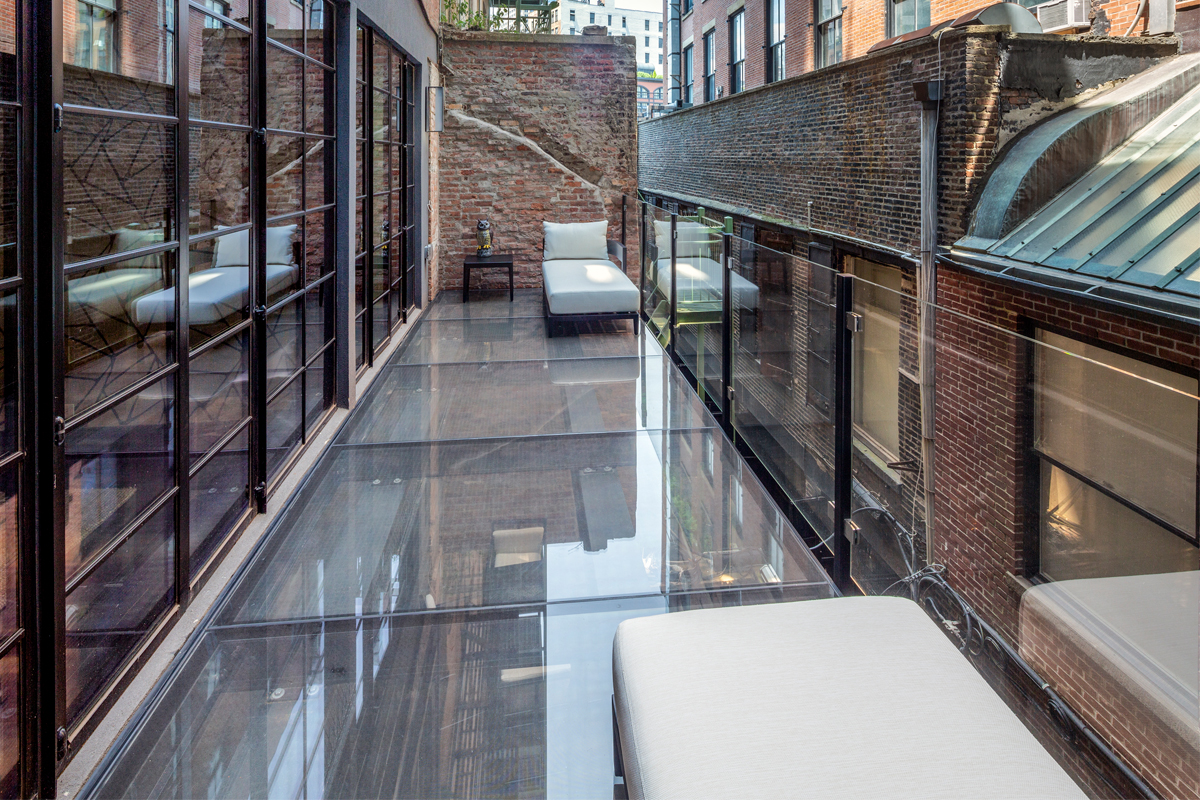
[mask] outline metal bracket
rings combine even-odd
[[[253,493],[256,505],[260,512],[265,511],[266,505],[266,488],[265,483],[258,483],[253,489]]]
[[[55,730],[56,756],[56,760],[61,761],[65,759],[69,751],[70,745],[66,729],[64,727],[60,727]]]
[[[847,518],[844,524],[844,534],[847,540],[853,545],[857,545],[860,530],[861,530],[860,526],[851,519]]]
[[[55,446],[63,446],[65,442],[66,429],[65,428],[65,419],[61,416],[55,416],[53,423],[54,426],[53,439]]]
[[[845,322],[847,330],[857,333],[863,331],[863,316],[855,312],[847,312]]]

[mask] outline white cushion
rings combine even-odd
[[[124,251],[161,244],[164,240],[162,229],[124,228],[117,232],[116,251]],[[123,262],[122,266],[134,268],[157,268],[161,267],[162,254],[144,256]]]
[[[688,258],[676,257],[676,296],[684,302],[697,302],[720,299],[723,286],[720,263],[710,258],[692,257]],[[731,275],[731,284],[735,305],[739,308],[756,308],[758,300],[758,287],[734,271]],[[668,297],[670,290],[670,256],[658,259],[656,274],[659,289]]]
[[[608,260],[607,245],[607,221],[602,220],[597,222],[560,224],[544,221],[544,246],[543,257],[544,261],[568,259],[593,259]]]
[[[626,275],[611,261],[592,259],[556,260],[543,262],[543,278],[550,312],[554,314],[575,314],[637,312],[640,305],[640,293]]]
[[[243,266],[206,269],[192,274],[189,279],[189,325],[203,325],[219,322],[248,308],[248,293],[249,269]],[[135,320],[142,325],[159,324],[170,324],[174,318],[175,289],[167,288],[142,296],[133,304]],[[298,271],[296,267],[269,263],[266,267],[268,295],[287,288],[296,281]]]
[[[249,265],[249,230],[243,230],[219,237],[212,267],[243,266]],[[298,227],[296,224],[267,227],[267,263],[288,265],[294,263],[292,243]]]
[[[677,220],[676,258],[708,257],[717,253],[720,247],[719,233],[710,227],[694,221],[684,220]],[[670,222],[656,220],[653,224],[660,258],[670,256]]]
[[[916,604],[899,598],[854,597],[682,612],[627,620],[620,624],[614,642],[614,692],[627,785],[633,800],[677,798],[883,798],[944,799],[1081,798],[1086,796],[951,642]]]

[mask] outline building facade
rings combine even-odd
[[[664,33],[663,15],[658,12],[624,8],[619,8],[613,0],[606,4],[601,0],[590,2],[583,0],[560,0],[558,8],[551,11],[551,33],[580,36],[587,25],[598,25],[606,27],[610,36],[633,36],[637,41],[637,67],[640,72],[654,72],[660,76],[664,74]]]
[[[700,103],[862,56],[881,42],[956,19],[986,5],[971,0],[883,0],[866,4],[847,0],[743,0],[722,4],[709,0],[664,0],[663,15],[667,36],[665,53],[668,102]],[[1021,4],[1042,18],[1045,31],[1065,34],[1120,35],[1159,35],[1177,30],[1192,35],[1200,24],[1200,5],[1193,0],[1150,2],[1146,12],[1139,12],[1139,3],[1125,0],[1087,3],[1058,0],[1050,3],[1022,0]],[[679,15],[678,41],[670,41],[672,13]]]

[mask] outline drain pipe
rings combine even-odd
[[[938,163],[937,158],[937,128],[943,80],[914,83],[914,92],[921,105],[920,131],[920,265],[918,274],[919,320],[919,344],[918,353],[922,447],[922,465],[926,542],[925,558],[927,564],[934,563],[934,501],[935,497],[934,462],[935,355],[936,351],[934,308],[936,302],[937,192]]]

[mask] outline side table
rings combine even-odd
[[[491,255],[481,257],[472,252],[463,255],[463,295],[462,300],[464,304],[468,302],[470,273],[472,269],[507,268],[509,281],[510,304],[514,297],[514,253],[510,251],[494,251]]]

